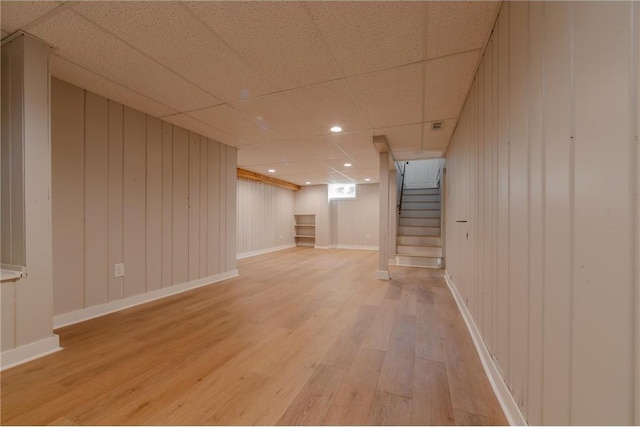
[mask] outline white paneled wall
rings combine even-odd
[[[238,258],[254,253],[258,253],[287,245],[291,246],[295,245],[294,236],[294,191],[250,180],[238,179],[238,198],[237,219],[238,229],[237,246]]]
[[[447,153],[446,227],[447,239],[447,271],[471,314],[508,387],[529,424],[634,424],[634,407],[640,399],[637,388],[637,336],[634,331],[638,308],[634,308],[634,294],[637,290],[637,224],[638,165],[637,160],[638,4],[632,2],[542,3],[513,2],[504,4]]]
[[[331,200],[332,228],[332,245],[348,248],[378,249],[379,240],[379,184],[357,184],[357,198],[352,200]]]
[[[235,270],[236,174],[236,149],[206,138],[53,78],[52,85],[52,174],[54,315],[63,314],[218,275]],[[125,278],[115,278],[113,269],[115,263],[125,263]]]
[[[424,160],[417,160],[406,162],[400,162],[401,168],[405,168],[405,177],[404,184],[405,188],[432,188],[437,186],[439,172],[444,163],[444,159],[428,159]]]

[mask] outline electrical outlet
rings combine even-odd
[[[118,278],[119,277],[124,277],[125,273],[124,263],[117,263],[119,264],[114,264],[114,277]]]

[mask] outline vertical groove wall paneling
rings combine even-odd
[[[110,100],[108,106],[108,223],[108,271],[108,301],[120,300],[123,295],[123,277],[115,278],[113,272],[114,264],[123,262],[123,141],[123,106]]]
[[[218,142],[209,140],[208,155],[208,252],[208,276],[222,271],[220,263],[220,247],[219,243],[220,237],[220,230],[219,226],[220,220],[219,204],[220,196],[220,179],[219,175],[220,155],[220,145]]]
[[[51,128],[52,152],[52,227],[53,249],[54,313],[62,313],[82,309],[84,305],[84,150],[84,90],[62,82],[57,82],[52,87],[52,124]]]
[[[204,137],[201,137],[199,162],[200,160],[200,213],[199,222],[200,226],[199,241],[199,253],[200,257],[199,264],[199,277],[207,277],[208,263],[208,187],[208,139]]]
[[[161,284],[162,288],[171,286],[173,282],[172,274],[173,270],[172,250],[173,244],[172,228],[173,206],[172,196],[173,192],[173,177],[172,173],[173,167],[173,126],[166,122],[162,122],[162,202],[162,217],[161,221],[162,233],[161,239],[162,243],[161,263],[162,267],[162,280]]]
[[[84,306],[87,307],[108,302],[108,296],[108,141],[108,99],[87,92],[85,99],[85,165],[84,176],[85,188],[84,201],[85,205],[84,232],[84,249],[85,253],[84,276]]]
[[[189,233],[189,280],[193,280],[199,277],[200,249],[200,167],[200,136],[190,131],[189,136],[189,189],[188,193],[189,205],[188,223]]]
[[[123,291],[123,296],[127,297],[145,292],[146,286],[146,119],[145,114],[125,106],[124,111],[124,192],[123,196],[124,204],[124,257],[125,271]]]
[[[236,215],[237,203],[237,151],[235,147],[231,147],[225,146],[226,154],[226,161],[224,161],[226,168],[226,199],[224,205],[226,209],[226,226],[224,242],[224,247],[226,250],[226,266],[225,271],[231,271],[236,269],[236,246],[237,242],[236,237],[236,223],[237,219]]]
[[[172,181],[173,186],[172,195],[173,208],[172,213],[173,275],[173,285],[188,282],[189,270],[188,258],[189,254],[189,154],[189,147],[188,132],[181,128],[174,127],[173,132],[173,158]]]
[[[162,287],[162,206],[162,153],[163,145],[161,120],[150,116],[146,116],[146,291],[148,292]]]
[[[572,423],[626,424],[631,422],[630,413],[633,382],[630,374],[632,333],[632,279],[629,266],[633,264],[633,240],[629,237],[633,222],[632,181],[635,176],[630,162],[633,146],[629,133],[633,126],[630,108],[633,95],[629,75],[633,67],[630,42],[632,3],[589,3],[574,5],[573,39],[575,104],[574,199],[574,258],[572,366]],[[594,361],[612,360],[607,369],[593,369]],[[606,392],[617,389],[622,394]],[[594,337],[598,337],[598,344],[594,346]]]
[[[630,3],[503,3],[496,26],[447,151],[447,270],[474,319],[489,350],[527,421],[532,424],[632,424],[638,397],[633,378],[634,324],[634,255],[638,248],[634,228],[637,224],[637,122],[637,78],[636,23],[632,16],[637,5]],[[470,238],[466,239],[464,226],[453,221],[468,218]]]

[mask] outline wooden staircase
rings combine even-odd
[[[398,223],[396,254],[396,265],[432,268],[443,268],[443,254],[441,233],[440,206],[440,188],[428,188],[403,189],[402,201]]]

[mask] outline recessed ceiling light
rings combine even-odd
[[[330,131],[336,133],[343,131],[341,130],[343,129],[339,126],[334,126],[330,128]]]
[[[346,167],[350,167],[353,165],[350,163],[344,163],[344,166]]]
[[[307,185],[312,183],[310,181],[306,181],[305,184],[307,184]]]
[[[366,183],[367,182],[371,181],[371,179],[369,178],[365,178]]]
[[[275,169],[269,169],[268,172],[271,173],[275,173],[276,172]]]

